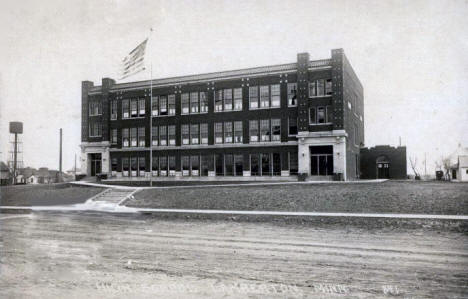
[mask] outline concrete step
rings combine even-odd
[[[91,200],[95,201],[99,201],[117,204],[119,203],[136,191],[136,189],[124,190],[109,188],[96,196]]]

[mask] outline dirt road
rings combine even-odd
[[[260,223],[243,223],[228,221],[165,220],[137,215],[116,215],[101,213],[37,213],[27,215],[0,214],[0,298],[103,298],[107,297],[146,298],[201,298],[212,297],[237,298],[254,297],[283,298],[287,297],[342,298],[468,298],[468,235],[464,233],[427,229],[377,229],[373,230],[351,227],[315,227],[311,225]]]

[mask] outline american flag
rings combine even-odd
[[[121,78],[119,79],[124,79],[141,71],[145,70],[145,66],[144,62],[146,46],[148,39],[146,39],[141,43],[126,56],[122,61]]]

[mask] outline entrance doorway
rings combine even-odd
[[[377,173],[377,179],[389,179],[390,177],[389,166],[390,168],[390,161],[387,156],[381,156],[376,159]]]
[[[95,175],[101,173],[101,153],[93,153],[95,154],[90,154],[91,168],[91,176],[97,176]]]
[[[389,177],[389,163],[387,162],[381,162],[377,163],[377,178],[380,179],[388,179]]]
[[[333,160],[333,146],[310,146],[310,176],[329,176],[333,175],[333,167],[334,169]]]

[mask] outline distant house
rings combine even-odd
[[[0,162],[0,185],[6,185],[11,184],[11,180],[12,178],[10,170],[7,165],[3,162]]]
[[[468,147],[462,147],[460,143],[458,147],[449,157],[450,161],[450,174],[452,180],[461,181],[468,181]]]

